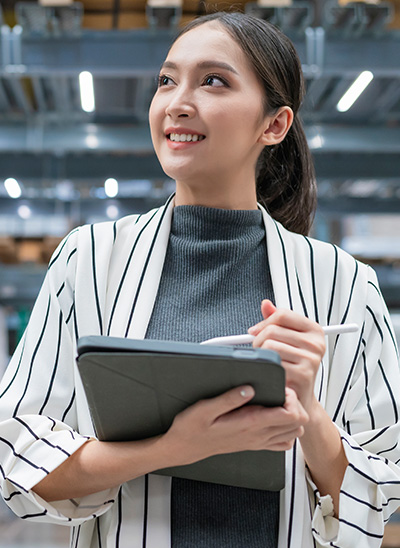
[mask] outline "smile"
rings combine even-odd
[[[200,141],[206,138],[204,137],[206,136],[195,134],[184,134],[172,133],[168,135],[167,134],[167,138],[172,141],[177,142],[193,142]]]

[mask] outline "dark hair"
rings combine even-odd
[[[222,26],[239,45],[252,65],[265,90],[265,114],[275,114],[281,106],[289,106],[294,112],[294,121],[284,140],[277,145],[265,147],[258,160],[256,171],[257,198],[267,209],[271,215],[288,229],[305,235],[309,232],[314,216],[316,205],[316,189],[315,174],[311,155],[300,119],[297,114],[303,99],[305,90],[301,64],[292,42],[277,28],[263,20],[247,14],[227,12],[217,12],[197,18],[184,27],[177,38],[191,30],[205,23],[214,21]]]

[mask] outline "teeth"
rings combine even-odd
[[[205,137],[201,135],[193,134],[180,134],[172,133],[168,136],[171,141],[180,142],[189,142],[193,141],[194,142],[203,140]]]

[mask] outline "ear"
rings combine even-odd
[[[266,146],[269,146],[277,144],[283,141],[293,122],[294,114],[291,108],[287,106],[282,106],[274,116],[269,116],[265,118],[266,125],[262,134],[258,142]]]

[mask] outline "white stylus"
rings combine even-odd
[[[246,334],[238,335],[212,338],[202,342],[199,344],[216,345],[235,345],[252,343],[255,337],[254,335]],[[355,332],[359,330],[359,326],[356,324],[343,324],[339,325],[335,325],[323,326],[322,328],[326,336],[332,334],[336,335],[346,333]]]

